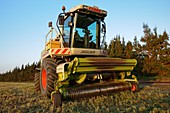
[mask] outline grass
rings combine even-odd
[[[170,75],[166,75],[168,76],[151,76],[153,77],[142,76],[138,77],[138,80],[141,81],[150,82],[148,81],[153,82],[159,82],[157,81],[162,82],[170,82]]]
[[[63,102],[62,111],[64,113],[96,113],[139,113],[137,112],[152,113],[158,112],[165,113],[169,113],[170,111],[170,86],[162,87],[145,86],[145,87],[138,92],[135,93],[128,91],[121,92],[106,96],[101,96],[89,98],[88,99],[69,101]],[[32,113],[42,113],[53,112],[52,102],[48,99],[44,97],[39,93],[35,93],[34,90],[34,84],[32,83],[22,83],[4,82],[0,82],[0,112],[5,113],[20,112],[25,113],[29,112]]]

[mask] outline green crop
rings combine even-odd
[[[158,112],[169,113],[170,111],[170,86],[165,86],[167,87],[162,86],[158,87],[149,86],[145,86],[138,92],[134,93],[130,91],[126,91],[113,94],[105,96],[100,96],[89,98],[78,100],[72,100],[64,101],[62,107],[62,112],[65,113],[69,112],[70,113],[122,113],[126,112],[127,113],[139,113],[137,112],[152,113]],[[5,113],[19,112],[26,113],[28,112],[33,113],[41,113],[54,112],[51,101],[39,93],[35,93],[34,90],[34,84],[32,83],[22,83],[4,82],[0,82],[0,112]]]

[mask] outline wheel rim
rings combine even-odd
[[[133,83],[132,86],[131,90],[134,91],[136,90],[136,87]]]
[[[47,70],[43,69],[42,74],[42,81],[41,79],[42,83],[42,86],[45,91],[47,83],[47,78],[46,71]]]

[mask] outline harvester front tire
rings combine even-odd
[[[34,79],[34,84],[35,86],[34,85],[35,91],[36,92],[40,91],[40,72],[36,73],[35,72]]]
[[[49,98],[51,98],[51,94],[54,90],[54,81],[55,81],[57,76],[56,73],[56,67],[57,65],[55,60],[51,58],[45,58],[42,62],[41,72],[40,81],[40,87],[42,95],[47,96]]]

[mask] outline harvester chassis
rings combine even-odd
[[[131,74],[132,69],[133,70],[137,63],[136,59],[131,59],[113,58],[109,57],[106,50],[104,49],[106,32],[106,25],[104,19],[107,15],[107,11],[94,7],[83,5],[78,5],[70,10],[69,12],[65,12],[65,7],[62,8],[63,12],[59,14],[57,21],[58,32],[55,38],[53,38],[53,30],[56,31],[53,27],[51,22],[49,22],[50,31],[46,34],[45,48],[41,54],[41,68],[39,73],[35,77],[35,91],[41,90],[42,95],[46,96],[52,100],[54,107],[61,107],[63,100],[84,98],[101,95],[106,95],[120,91],[129,90],[134,91],[138,91],[139,88],[138,83],[136,76]],[[50,33],[51,37],[49,41],[47,41],[47,38]]]

